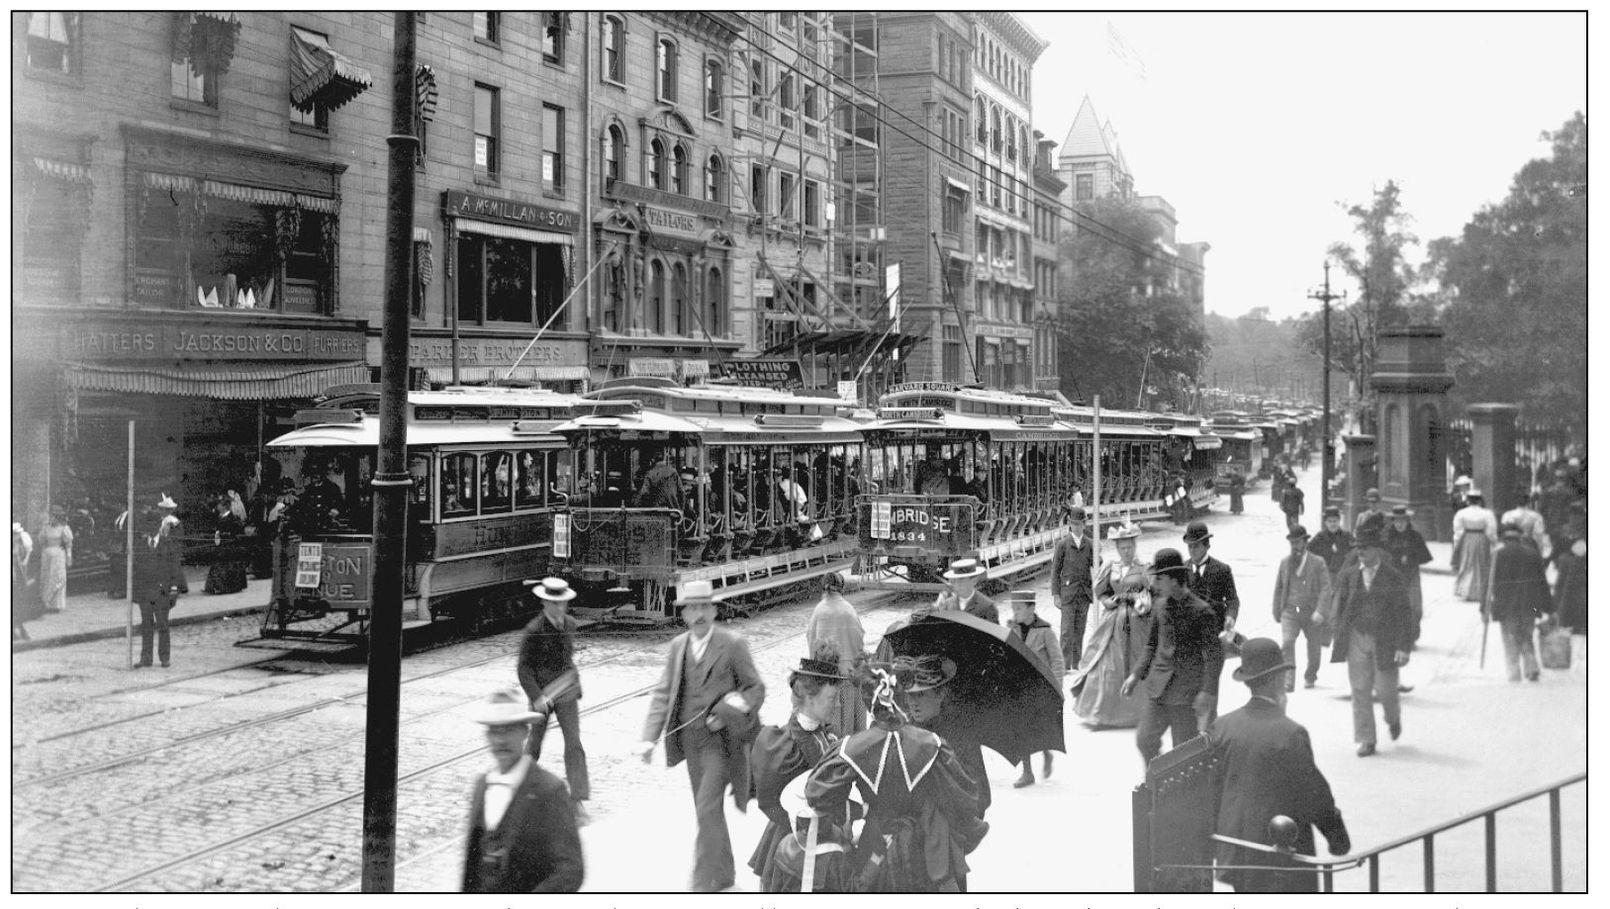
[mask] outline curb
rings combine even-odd
[[[68,633],[47,638],[36,638],[25,641],[12,641],[11,653],[16,653],[108,639],[125,637],[127,626],[120,626]],[[242,607],[180,617],[170,617],[169,628],[200,623],[216,619],[264,613],[267,606]]]

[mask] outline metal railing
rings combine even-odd
[[[1334,874],[1367,866],[1370,893],[1380,893],[1380,859],[1382,855],[1418,842],[1422,844],[1424,892],[1436,892],[1435,839],[1439,834],[1478,820],[1484,821],[1485,892],[1497,893],[1497,815],[1501,811],[1546,795],[1549,803],[1549,831],[1552,893],[1563,892],[1561,789],[1586,781],[1588,772],[1584,771],[1554,783],[1534,788],[1515,796],[1388,842],[1367,851],[1334,858],[1325,858],[1297,854],[1291,849],[1298,831],[1296,825],[1282,816],[1271,820],[1271,833],[1284,833],[1285,842],[1270,845],[1214,834],[1213,841],[1281,858],[1282,865],[1159,865],[1158,869],[1195,869],[1296,872],[1307,870],[1319,875],[1322,892],[1334,892]]]

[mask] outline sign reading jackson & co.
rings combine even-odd
[[[443,195],[444,215],[455,218],[469,218],[541,230],[572,232],[577,230],[579,219],[574,212],[540,206],[518,200],[494,198],[460,191],[447,190]]]
[[[87,323],[61,328],[62,352],[67,359],[82,360],[121,359],[198,360],[365,360],[366,342],[362,330],[349,330],[234,324],[222,319],[214,321],[197,320],[183,324],[135,324],[124,322]]]

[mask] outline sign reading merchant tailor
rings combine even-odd
[[[198,321],[182,324],[82,323],[61,328],[62,350],[65,358],[75,360],[126,359],[171,360],[182,359],[229,360],[364,360],[367,341],[361,331],[207,322]]]
[[[520,201],[494,198],[460,191],[447,190],[443,195],[444,214],[449,217],[474,219],[502,223],[534,229],[567,232],[575,232],[579,222],[578,216],[573,212],[539,206]]]

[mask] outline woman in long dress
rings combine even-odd
[[[1498,521],[1492,511],[1484,506],[1482,493],[1472,490],[1466,493],[1467,505],[1456,512],[1452,524],[1454,540],[1453,565],[1456,572],[1455,594],[1464,600],[1479,603],[1484,601],[1491,566],[1492,550],[1498,539]]]
[[[866,713],[859,685],[853,681],[856,665],[864,659],[864,629],[855,608],[843,597],[844,577],[836,572],[825,576],[822,595],[809,618],[806,631],[807,652],[813,654],[828,649],[838,654],[840,674],[845,677],[838,687],[837,709],[830,721],[835,731],[842,736],[849,736],[866,728]]]
[[[67,570],[72,565],[73,532],[66,522],[66,510],[60,506],[51,506],[35,541],[39,555],[39,589],[45,612],[58,613],[65,607]]]
[[[1076,695],[1073,712],[1091,727],[1133,727],[1139,724],[1144,695],[1138,691],[1126,697],[1120,692],[1124,681],[1145,650],[1150,620],[1149,565],[1135,554],[1140,528],[1129,521],[1108,531],[1108,538],[1114,542],[1118,555],[1102,563],[1095,584],[1095,601],[1091,604],[1085,647],[1071,686]]]

